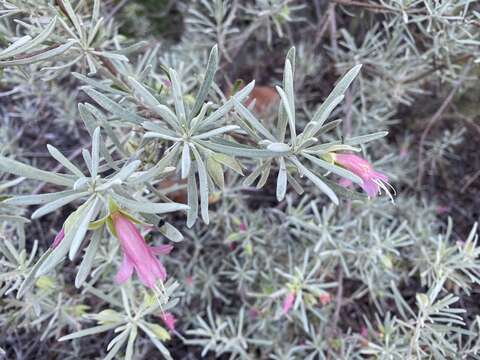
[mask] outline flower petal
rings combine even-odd
[[[128,258],[128,257],[124,255],[123,258],[122,262],[118,271],[115,277],[115,281],[117,284],[121,284],[127,281],[131,276],[133,272],[134,268],[133,264],[131,262]]]
[[[373,170],[370,176],[373,179],[378,179],[382,181],[383,182],[388,183],[388,177],[382,173],[374,171]]]
[[[285,316],[288,312],[289,312],[293,305],[295,300],[295,292],[291,292],[287,294],[282,304],[282,311]]]
[[[161,245],[157,246],[154,246],[150,247],[150,250],[153,255],[159,255],[168,254],[172,251],[173,247],[173,245]]]
[[[377,196],[379,190],[379,186],[372,180],[364,180],[362,185],[361,186],[363,190],[367,193],[369,197],[373,197]]]
[[[164,281],[166,280],[166,271],[164,267],[159,260],[153,257],[152,253],[151,256],[143,262],[139,264],[137,264],[136,269],[138,275],[141,282],[146,286],[150,288],[153,288],[157,279]]]
[[[149,247],[136,227],[130,219],[118,212],[111,215],[116,234],[119,240],[124,256],[124,262],[117,276],[119,282],[124,281],[131,275],[134,268],[142,284],[150,288],[154,287],[157,280],[166,281],[166,270],[159,260],[155,258],[155,255],[166,254],[172,250],[173,246],[169,245],[162,245],[154,247]]]

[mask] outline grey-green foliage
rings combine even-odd
[[[0,329],[0,352],[29,351],[39,342],[62,340],[50,350],[68,358],[115,357],[177,356],[177,342],[167,342],[175,336],[192,355],[248,359],[477,358],[480,353],[478,311],[473,301],[480,268],[476,223],[467,236],[458,232],[451,219],[443,230],[432,201],[414,199],[412,186],[418,165],[410,148],[413,136],[398,137],[398,126],[388,140],[386,130],[398,121],[398,109],[414,105],[439,87],[449,90],[462,79],[460,90],[479,79],[474,71],[479,59],[479,8],[473,1],[390,0],[329,4],[289,1],[176,1],[187,27],[179,44],[169,46],[152,39],[127,39],[118,31],[114,5],[97,1],[8,1],[1,2],[2,127],[0,131]],[[105,227],[113,202],[141,223],[142,233],[150,243],[185,240],[164,260],[169,277],[158,299],[134,280],[120,287],[112,281],[121,260],[118,242]],[[231,66],[254,61],[252,43],[270,57],[283,41],[300,43],[288,52],[275,87],[279,100],[274,114],[259,113],[250,99],[256,83],[229,87]],[[381,198],[373,200],[336,184],[338,176],[360,184],[360,177],[329,161],[329,152],[353,151],[374,159],[374,167],[383,169],[402,191],[394,206]],[[457,161],[456,151],[468,135],[460,123],[465,118],[452,116],[452,130],[423,144],[431,172]],[[59,126],[44,152],[59,163],[52,166],[38,165],[21,135],[24,128],[33,127],[37,135],[46,120]],[[50,228],[47,238],[64,228],[66,235],[58,248],[49,247],[36,220]],[[169,333],[160,319],[166,310],[178,318],[176,330]],[[83,162],[58,149],[77,140]],[[286,312],[284,301],[293,292],[293,302]],[[30,223],[25,207],[34,205]],[[59,266],[67,254],[72,262]],[[324,38],[309,35],[312,28]]]
[[[422,262],[422,268],[405,267],[411,259],[433,259],[420,244],[425,240],[429,251],[435,251],[438,244],[430,242],[432,234],[421,228],[419,233],[402,213],[413,206],[407,201],[399,200],[397,217],[400,223],[390,223],[387,203],[378,206],[378,214],[363,213],[360,205],[355,203],[350,214],[330,208],[319,211],[316,200],[305,199],[297,206],[289,205],[284,214],[276,210],[261,210],[237,219],[235,214],[225,214],[225,223],[230,223],[232,233],[227,241],[237,243],[221,266],[222,272],[229,279],[220,290],[224,299],[240,290],[243,294],[241,304],[248,312],[248,323],[259,339],[274,341],[270,343],[249,341],[249,331],[245,329],[243,338],[250,350],[260,347],[262,353],[279,356],[306,358],[325,358],[342,354],[347,358],[358,358],[367,354],[376,354],[382,358],[416,357],[419,350],[440,359],[458,350],[457,337],[464,334],[473,338],[479,334],[474,325],[472,334],[466,331],[458,298],[453,294],[476,283],[475,274],[479,259],[472,262],[471,253],[475,247],[475,226],[466,243],[454,247],[450,255],[456,264],[466,264],[461,270],[449,269],[448,261],[441,261],[443,277],[437,277],[427,284],[428,295],[419,293],[417,305],[408,305],[397,287],[405,277],[423,277],[425,273],[437,271],[438,263]],[[366,297],[375,304],[371,312],[358,322],[369,332],[338,336],[334,346],[323,340],[339,331],[333,321],[339,303],[337,296],[340,285],[344,290],[347,285],[354,288],[341,295],[340,306],[346,311],[356,304],[361,305]],[[220,327],[222,316],[208,315],[210,325],[205,325],[207,315],[191,333],[195,335],[195,342],[218,353],[224,352],[224,344],[237,340],[236,335],[230,334]],[[214,286],[213,277],[216,272],[210,275],[211,282],[204,283],[200,274],[212,265],[198,263],[193,280],[205,293],[205,286]],[[295,300],[288,316],[282,315],[282,303],[286,295],[295,290]],[[222,243],[221,226],[205,245],[214,248]],[[261,219],[262,228],[273,229],[268,232],[259,231],[260,239],[253,239],[249,233],[257,234],[256,219]],[[368,318],[387,322],[393,320],[389,325],[370,325]],[[241,358],[243,350],[232,344],[231,350]],[[363,222],[369,224],[367,233],[359,230]],[[300,338],[306,340],[302,345],[294,346]],[[246,231],[238,228],[240,222],[247,227]],[[457,286],[447,283],[461,279]],[[219,255],[214,253],[207,257],[212,260]],[[329,281],[334,273],[336,284]],[[426,296],[429,300],[425,304],[421,302]],[[228,206],[229,200],[225,200],[222,206]],[[473,276],[463,276],[464,270]],[[397,314],[393,319],[389,309]],[[242,283],[241,290],[235,288]]]
[[[267,159],[246,178],[247,185],[262,173],[261,184],[265,182],[270,170],[272,160],[276,158],[279,163],[278,199],[282,201],[287,189],[287,178],[291,179],[292,184],[297,191],[303,192],[301,185],[289,172],[285,160],[296,167],[298,172],[311,180],[337,204],[338,199],[334,192],[323,180],[298,161],[297,156],[302,156],[326,170],[348,178],[358,183],[362,182],[356,175],[313,156],[341,150],[357,150],[349,145],[358,145],[384,136],[387,132],[379,132],[374,134],[347,139],[343,144],[339,141],[321,144],[316,136],[335,127],[340,121],[324,124],[334,108],[343,98],[343,93],[360,71],[359,65],[345,75],[322,105],[317,110],[305,132],[296,137],[293,91],[293,71],[290,59],[286,61],[284,86],[287,92],[280,90],[284,100],[279,116],[279,139],[274,137],[241,102],[246,98],[254,86],[253,81],[220,105],[216,105],[206,100],[212,85],[218,62],[218,51],[216,45],[210,52],[205,75],[195,98],[189,104],[185,99],[180,79],[176,71],[170,68],[165,70],[171,85],[168,98],[161,99],[133,76],[126,78],[124,83],[130,90],[117,96],[121,97],[131,95],[134,105],[143,107],[158,118],[154,121],[138,115],[96,90],[88,87],[84,89],[103,109],[133,125],[141,125],[145,131],[143,142],[148,145],[148,139],[154,139],[158,142],[168,144],[166,155],[142,176],[143,181],[155,179],[159,171],[168,166],[177,167],[182,179],[187,179],[188,203],[189,207],[187,225],[192,226],[196,221],[198,210],[198,200],[200,196],[200,212],[205,223],[209,223],[208,206],[208,197],[213,187],[222,188],[224,181],[223,166],[242,174],[242,165],[234,158]],[[258,143],[257,148],[237,143],[222,135],[239,132],[255,139]],[[288,123],[292,140],[290,144],[282,144]],[[102,89],[101,85],[97,82],[88,81],[89,85]],[[289,56],[294,63],[295,52],[292,48]],[[238,114],[230,115],[230,111],[234,106]]]

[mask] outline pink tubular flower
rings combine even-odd
[[[171,332],[175,330],[175,325],[176,319],[173,314],[167,312],[163,314],[162,314],[161,318],[163,322],[169,331]]]
[[[122,263],[114,280],[119,284],[123,283],[129,279],[135,269],[141,282],[149,288],[153,288],[157,279],[165,282],[166,276],[166,270],[159,260],[154,255],[167,254],[172,250],[173,246],[169,245],[163,245],[152,247],[148,246],[138,230],[131,221],[120,213],[116,213],[112,215],[113,224],[123,252],[123,258]]]
[[[60,243],[64,238],[65,235],[63,227],[57,234],[55,237],[51,246],[51,248],[55,249]]]
[[[361,185],[362,189],[371,197],[374,197],[379,194],[381,189],[385,191],[392,201],[394,200],[387,186],[391,187],[388,181],[388,177],[385,175],[374,170],[371,164],[363,158],[353,154],[331,154],[335,163],[336,163],[360,177],[363,181]]]
[[[291,309],[294,303],[295,297],[295,292],[291,292],[287,294],[287,295],[284,299],[282,306],[282,310],[284,315],[286,315]]]

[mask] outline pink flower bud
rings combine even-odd
[[[175,329],[176,317],[175,319],[174,315],[168,312],[165,312],[161,317],[162,320],[165,325],[170,332],[174,331]]]
[[[55,237],[51,246],[51,248],[55,249],[61,242],[64,238],[65,235],[63,227],[57,234]]]
[[[294,303],[295,299],[295,292],[291,292],[287,294],[287,295],[284,299],[282,306],[282,310],[284,315],[286,315],[291,309]]]
[[[360,329],[360,334],[362,337],[367,338],[368,336],[368,331],[367,326],[366,328],[363,324]]]
[[[330,303],[331,299],[331,295],[328,293],[322,293],[319,297],[319,299],[322,305],[326,305],[326,304]]]

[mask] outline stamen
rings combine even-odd
[[[387,184],[393,192],[394,195],[397,195],[395,188],[389,183],[387,182],[385,182],[386,186]]]
[[[385,186],[384,182],[383,182],[379,179],[374,179],[373,181],[387,194],[391,201],[393,205],[394,203],[394,199],[388,188]]]
[[[162,305],[162,301],[161,300],[165,298],[167,300],[163,303],[167,303],[168,301],[168,297],[167,299],[166,296],[166,291],[162,281],[160,280],[159,282],[162,288],[162,289],[159,288],[157,284],[157,282],[153,287],[153,291],[155,295],[157,301],[160,308],[161,314],[164,315],[165,313]]]

